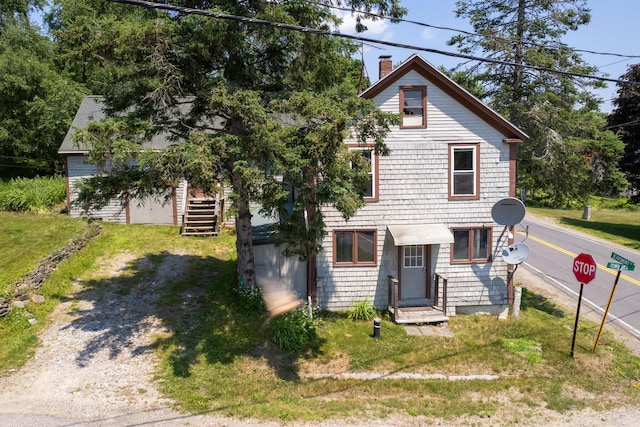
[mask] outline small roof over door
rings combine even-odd
[[[418,224],[414,225],[396,225],[386,227],[393,237],[395,246],[422,245],[441,244],[454,243],[454,239],[452,234],[448,228],[443,224]]]

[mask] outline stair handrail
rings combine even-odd
[[[184,222],[184,217],[186,213],[186,209],[188,196],[188,183],[186,180],[182,180],[181,184],[180,185],[182,188],[181,213],[183,220],[183,224]]]

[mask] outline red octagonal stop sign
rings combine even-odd
[[[595,278],[597,267],[596,263],[593,258],[590,254],[580,253],[574,260],[573,267],[573,271],[576,278],[580,283],[587,284]]]

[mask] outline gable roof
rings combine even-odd
[[[89,152],[89,148],[81,144],[74,143],[73,136],[77,129],[84,129],[89,123],[99,121],[107,118],[105,111],[105,104],[103,96],[90,95],[85,97],[81,103],[69,129],[61,145],[58,150],[58,154],[85,154]],[[143,143],[143,148],[156,150],[166,148],[175,142],[171,141],[166,134],[155,134],[150,141]]]
[[[406,61],[361,93],[361,98],[372,99],[396,82],[410,71],[415,71],[468,109],[488,124],[505,136],[506,142],[520,142],[529,139],[528,135],[470,93],[439,70],[415,53]]]

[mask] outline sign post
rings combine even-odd
[[[617,269],[617,273],[604,314],[597,334],[594,343],[592,350],[594,353],[596,349],[606,320],[606,318],[620,277],[622,270],[634,271],[635,267],[635,264],[629,260],[620,256],[613,251],[610,257],[620,263],[615,263],[609,262],[606,268]]]
[[[573,335],[571,350],[571,357],[574,358],[574,350],[579,317],[584,284],[588,283],[595,278],[595,274],[597,269],[597,265],[591,255],[583,253],[580,253],[574,260],[573,267],[573,271],[576,278],[581,284],[580,289]]]

